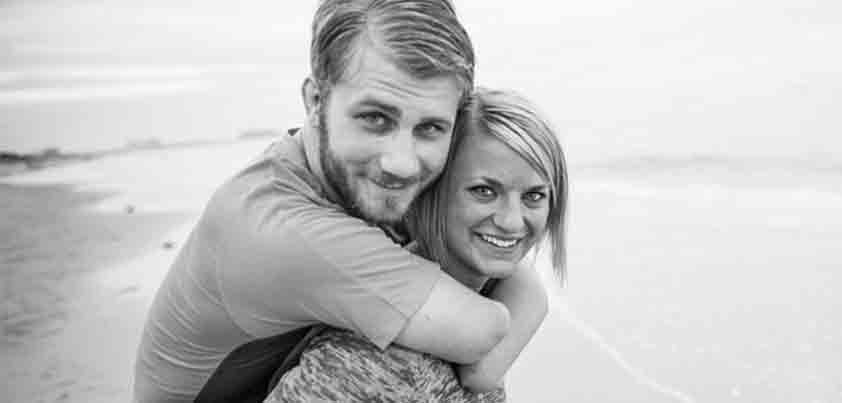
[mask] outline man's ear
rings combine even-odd
[[[307,116],[308,123],[313,127],[319,127],[319,116],[323,102],[322,96],[318,86],[312,77],[308,77],[303,81],[301,90],[302,98]]]

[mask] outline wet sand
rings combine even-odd
[[[72,373],[76,370],[62,358],[67,354],[77,349],[71,344],[50,353],[84,315],[105,304],[116,302],[107,298],[97,300],[99,291],[86,280],[98,272],[119,263],[130,261],[151,250],[164,247],[166,232],[188,219],[184,213],[146,213],[131,211],[105,213],[87,210],[89,206],[108,197],[109,193],[76,191],[69,185],[0,185],[0,207],[3,213],[0,223],[0,258],[2,262],[0,297],[0,324],[2,331],[0,345],[4,360],[1,389],[12,391],[11,401],[30,401],[54,389],[64,381],[59,373]],[[86,333],[91,340],[112,335],[98,333],[104,323],[89,323]],[[137,288],[128,287],[119,291],[119,295],[131,295]]]

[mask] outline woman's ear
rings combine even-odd
[[[302,99],[304,104],[308,122],[311,127],[319,127],[319,116],[321,112],[322,102],[322,97],[318,86],[312,77],[307,77],[302,84],[301,93],[302,91]]]

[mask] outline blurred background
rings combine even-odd
[[[521,90],[546,108],[565,132],[571,159],[604,159],[606,154],[623,156],[672,154],[688,156],[753,157],[838,164],[842,149],[838,135],[842,121],[834,94],[839,93],[842,59],[836,51],[840,42],[840,6],[834,1],[711,1],[704,4],[658,0],[545,3],[527,0],[516,4],[500,1],[461,1],[457,7],[476,44],[478,83]],[[115,147],[155,138],[164,142],[230,138],[245,129],[278,127],[297,123],[301,113],[298,87],[308,68],[309,23],[315,2],[250,1],[235,5],[220,1],[94,1],[2,1],[0,101],[2,144],[4,150],[33,151],[48,147],[85,151]]]
[[[842,34],[842,3],[834,1],[759,0],[729,1],[604,0],[600,2],[457,0],[456,7],[476,46],[478,85],[516,89],[537,103],[559,129],[570,166],[572,204],[569,225],[569,280],[564,289],[548,278],[555,296],[553,313],[508,378],[512,401],[642,402],[673,401],[842,402],[842,298],[833,292],[842,289]],[[0,199],[0,249],[4,376],[0,386],[15,401],[126,401],[134,344],[152,291],[211,189],[284,129],[298,125],[304,115],[298,89],[308,71],[309,27],[316,1],[255,1],[0,0]],[[102,301],[124,301],[107,310]]]

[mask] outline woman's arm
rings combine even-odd
[[[457,371],[463,386],[474,391],[486,391],[502,387],[503,377],[522,350],[531,339],[548,313],[548,296],[538,272],[532,267],[520,267],[511,277],[501,280],[491,294],[490,298],[502,303],[508,308],[510,315],[510,326],[509,331],[499,343],[487,354],[481,359],[473,364],[457,365]]]
[[[461,387],[449,363],[429,355],[395,345],[382,350],[361,336],[348,331],[329,328],[312,340],[304,350],[297,365],[286,372],[264,403],[327,402],[375,402],[389,403],[418,402],[479,403],[505,403],[505,392],[501,389],[485,393],[474,393]]]

